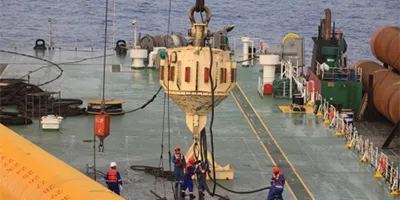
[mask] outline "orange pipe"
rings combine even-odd
[[[330,40],[331,23],[331,11],[328,7],[326,10],[325,8],[325,17],[324,34],[324,40]]]
[[[377,59],[390,66],[400,71],[400,28],[393,26],[384,26],[375,31],[371,39],[371,43],[370,44],[372,53]]]
[[[353,68],[362,68],[362,81],[365,89],[369,89],[369,75],[372,74],[374,78],[373,83],[373,101],[375,106],[378,111],[388,119],[394,123],[397,123],[400,119],[400,76],[397,74],[383,67],[374,61],[363,60],[356,62],[353,66]]]
[[[15,200],[23,199],[76,200],[92,200],[96,199],[119,200],[124,199],[111,191],[50,154],[1,124],[0,125],[0,199]]]

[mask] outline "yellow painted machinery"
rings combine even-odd
[[[236,63],[230,59],[230,51],[226,51],[205,46],[205,42],[211,34],[208,30],[208,24],[211,18],[211,14],[209,9],[205,6],[206,17],[205,21],[197,23],[194,18],[195,7],[189,11],[189,17],[192,25],[189,34],[192,38],[192,43],[186,47],[166,49],[166,52],[161,53],[160,68],[160,83],[168,95],[186,114],[186,123],[193,135],[194,142],[186,154],[187,159],[197,152],[195,149],[198,141],[200,133],[205,127],[207,119],[207,114],[212,110],[212,106],[216,106],[228,97],[229,93],[236,85]],[[228,165],[224,167],[216,164],[215,170],[216,174],[216,179],[233,179],[233,169]],[[210,171],[214,170],[211,166],[214,161],[208,151],[207,158],[210,162]],[[211,79],[213,83],[214,91],[211,90]],[[212,92],[214,92],[214,104],[212,100]]]
[[[60,160],[48,153],[4,126],[0,124],[0,199],[3,200],[34,200],[46,199],[57,200],[93,200],[97,199],[117,200],[124,199]]]

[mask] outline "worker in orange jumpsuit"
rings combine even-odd
[[[283,200],[283,199],[282,195],[284,190],[285,178],[283,174],[278,167],[274,167],[272,171],[271,186],[267,199],[268,200],[275,200],[275,199],[279,200]]]
[[[180,148],[181,147],[177,146],[175,148],[175,153],[172,157],[172,161],[174,164],[175,185],[175,187],[176,191],[178,189],[178,185],[183,183],[184,169],[184,168],[186,164],[185,158],[183,154],[181,154]]]
[[[186,164],[184,172],[184,179],[183,183],[181,187],[181,198],[184,198],[185,196],[186,189],[189,189],[190,199],[191,200],[192,200],[195,198],[193,194],[193,182],[192,177],[195,173],[195,169],[196,161],[193,157],[190,157],[189,162]]]
[[[115,162],[111,162],[110,166],[111,168],[107,173],[105,177],[106,181],[107,184],[109,189],[119,195],[120,195],[120,184],[122,188],[122,180],[120,174],[116,169],[117,165]]]

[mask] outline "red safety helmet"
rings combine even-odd
[[[175,149],[176,152],[177,150],[180,151],[180,147],[178,146],[176,146]]]
[[[194,164],[196,162],[195,158],[191,157],[189,159],[189,163]]]
[[[280,169],[278,167],[274,167],[272,171],[272,173],[276,174],[280,173]]]

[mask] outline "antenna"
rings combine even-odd
[[[111,48],[114,44],[115,46],[115,34],[116,30],[115,32],[116,18],[116,0],[113,0],[113,35]]]
[[[50,51],[53,45],[52,42],[52,20],[49,16],[48,21],[48,27],[49,41],[48,40],[49,44],[49,49]]]

